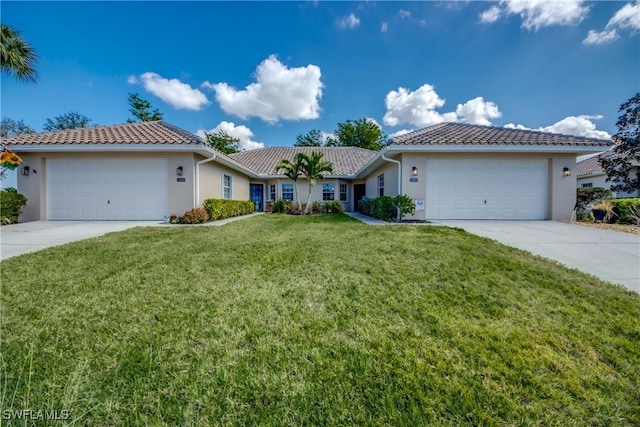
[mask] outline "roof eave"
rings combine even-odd
[[[386,148],[390,153],[397,152],[474,152],[472,153],[483,152],[532,153],[548,152],[551,153],[598,153],[609,146],[588,146],[566,145],[490,145],[452,144],[434,144],[432,145],[409,146],[405,145],[391,145]]]

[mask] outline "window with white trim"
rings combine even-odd
[[[226,199],[231,199],[232,197],[232,177],[228,175],[224,174],[226,175],[223,175],[223,198]]]
[[[322,184],[323,196],[323,200],[326,201],[331,201],[335,200],[335,184],[324,183]]]
[[[378,195],[379,197],[384,196],[384,174],[382,174],[377,177],[378,187]]]
[[[340,197],[340,201],[345,202],[348,200],[348,193],[347,195],[348,188],[347,184],[341,183],[340,185],[339,183],[340,194],[339,199]]]
[[[271,184],[269,187],[270,195],[270,199],[268,200],[275,201],[276,199],[276,188],[277,188],[275,184]]]
[[[584,188],[591,188],[593,187],[593,183],[589,182],[591,183],[585,183],[581,184],[581,187]]]
[[[293,201],[294,199],[294,188],[293,184],[282,184],[282,199],[287,200]]]

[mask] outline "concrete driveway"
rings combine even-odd
[[[607,281],[622,285],[626,288],[640,293],[640,236],[632,234],[553,221],[491,221],[452,220],[436,222],[448,226],[461,228],[470,233],[496,240],[504,244],[530,252],[559,262],[567,266],[593,275]]]
[[[36,221],[9,225],[0,227],[0,260],[23,254],[40,250],[49,247],[56,246],[71,242],[99,236],[112,232],[120,231],[139,226],[147,226],[158,225],[160,221]]]

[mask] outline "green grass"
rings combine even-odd
[[[439,425],[640,425],[640,296],[551,262],[452,228],[416,226],[371,227],[342,216],[300,217],[265,215],[217,227],[139,228],[2,261],[0,409],[67,410],[77,425]]]

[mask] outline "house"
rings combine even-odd
[[[614,153],[611,151],[606,151],[578,161],[576,166],[577,174],[577,188],[592,188],[597,187],[610,189],[611,183],[607,181],[606,182],[607,176],[600,163],[600,159],[609,157]],[[631,197],[640,197],[640,190],[632,193],[622,192],[614,193],[614,197],[618,198]],[[639,174],[639,169],[636,166],[635,173]]]
[[[571,217],[576,197],[576,156],[603,151],[610,145],[609,141],[531,131],[452,123],[442,123],[390,139],[387,146],[379,152],[353,147],[272,147],[225,155],[207,146],[202,138],[163,121],[156,121],[13,136],[2,140],[9,149],[19,154],[24,160],[18,176],[18,190],[30,200],[19,220],[161,219],[167,214],[183,212],[199,205],[205,198],[251,199],[261,211],[267,200],[293,199],[293,182],[275,170],[280,159],[293,157],[298,152],[322,151],[335,170],[315,187],[311,200],[339,200],[349,212],[357,209],[357,201],[364,197],[405,194],[416,200],[415,219],[541,219],[566,220]],[[301,199],[306,201],[307,183],[302,179],[298,185]]]

